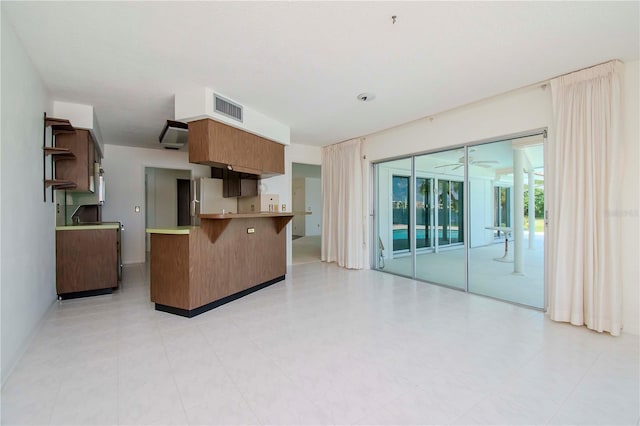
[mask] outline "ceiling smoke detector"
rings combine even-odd
[[[374,100],[376,96],[372,93],[362,93],[357,96],[357,99],[363,102],[369,102]]]

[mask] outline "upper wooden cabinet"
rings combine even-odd
[[[94,163],[96,158],[95,147],[91,134],[88,130],[76,129],[74,133],[62,133],[57,135],[55,140],[56,148],[62,148],[67,149],[75,155],[75,159],[67,161],[57,162],[55,169],[55,179],[74,182],[76,186],[73,190],[94,192]]]
[[[284,146],[280,144],[245,131],[210,119],[204,119],[190,122],[188,139],[189,147],[189,162],[224,168],[238,172],[254,174],[265,177],[284,173]]]
[[[250,197],[258,195],[257,176],[244,173],[241,173],[225,169],[222,169],[223,175],[223,197]]]

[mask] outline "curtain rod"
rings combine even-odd
[[[325,145],[320,148],[331,146],[332,146],[340,144],[354,140],[358,139],[362,142],[364,142],[366,138],[365,136],[359,136],[361,137],[357,137],[345,140],[331,144]]]
[[[611,59],[600,63],[588,66],[572,71],[554,76],[547,79],[534,84],[530,86],[524,86],[527,87],[531,87],[539,85],[547,85],[553,80],[557,78],[565,76],[582,71],[590,69],[595,67],[613,62],[619,62],[623,64],[625,63],[619,59]]]

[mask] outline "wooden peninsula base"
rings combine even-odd
[[[156,309],[187,317],[192,317],[284,279],[286,274],[286,234],[284,228],[294,215],[289,213],[257,213],[253,214],[215,214],[201,215],[201,227],[181,227],[165,229],[146,229],[151,234],[150,275],[151,301],[155,303]]]

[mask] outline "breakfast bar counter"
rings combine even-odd
[[[159,310],[188,317],[194,316],[285,279],[286,269],[286,237],[285,226],[293,217],[293,213],[264,213],[228,214],[201,214],[201,226],[165,228],[150,228],[146,230],[151,236],[150,269],[150,286],[151,300]]]

